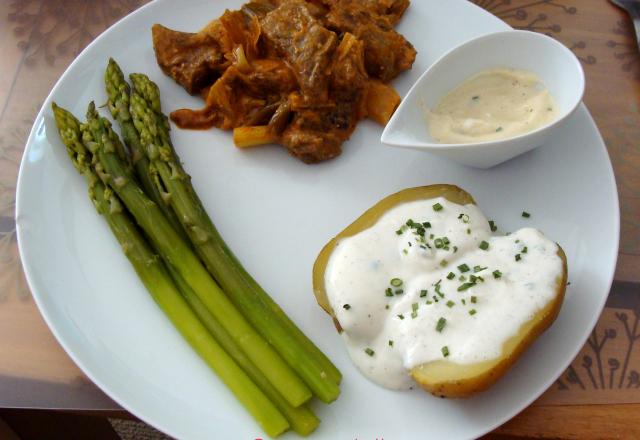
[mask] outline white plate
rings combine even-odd
[[[617,254],[619,231],[618,201],[613,174],[603,141],[584,106],[550,144],[490,170],[470,169],[427,154],[385,147],[379,143],[381,128],[368,121],[359,125],[340,158],[310,167],[292,158],[280,147],[266,147],[244,152],[233,147],[229,132],[173,130],[175,144],[210,215],[233,250],[254,276],[314,341],[330,356],[344,373],[341,397],[332,406],[315,405],[322,422],[314,439],[363,438],[469,438],[481,435],[516,415],[552,384],[578,352],[598,318],[610,288]],[[329,239],[374,202],[402,188],[440,182],[454,183],[470,191],[489,217],[507,231],[523,225],[536,225],[563,246],[568,256],[571,284],[559,318],[504,379],[488,392],[468,400],[441,400],[421,392],[392,392],[370,383],[355,370],[330,320],[315,303],[311,288],[311,270],[316,254]],[[154,60],[149,27],[156,21],[175,29],[196,30],[228,8],[238,8],[240,1],[189,0],[179,3],[161,0],[140,9],[97,38],[63,74],[36,119],[21,166],[17,195],[18,239],[28,281],[41,313],[64,348],[86,374],[111,397],[135,415],[174,437],[189,439],[234,438],[250,439],[263,436],[247,413],[183,341],[149,297],[106,226],[87,198],[85,183],[70,164],[53,124],[50,109],[51,99],[81,116],[89,100],[105,103],[102,79],[108,56],[114,56],[126,72],[145,71],[160,85],[165,110],[201,106],[201,99],[191,97],[161,73]],[[474,36],[506,29],[507,25],[464,0],[420,0],[413,3],[398,28],[419,50],[413,69],[394,82],[401,95],[432,62],[450,48]],[[522,209],[533,213],[530,220],[521,219]]]

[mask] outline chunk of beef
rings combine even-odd
[[[267,45],[271,47],[273,51],[284,58],[291,66],[297,78],[303,96],[310,101],[323,101],[327,99],[328,91],[328,76],[331,57],[337,44],[337,37],[335,33],[328,30],[311,14],[308,4],[302,0],[287,0],[281,2],[278,7],[264,16],[260,23]]]
[[[307,163],[315,163],[332,158],[340,154],[342,143],[349,138],[358,123],[366,114],[365,92],[368,77],[364,64],[364,44],[347,32],[334,53],[330,70],[329,85],[330,105],[301,107],[304,103],[297,104],[294,96],[292,107],[296,111],[293,120],[283,133],[281,141],[291,154]]]
[[[330,97],[335,106],[326,116],[331,126],[331,130],[338,131],[343,141],[348,139],[359,121],[366,116],[366,95],[368,76],[364,63],[364,43],[349,33],[345,33],[341,42],[336,50],[332,61],[330,81]]]
[[[284,62],[276,60],[254,60],[248,69],[240,68],[235,65],[230,66],[210,89],[207,96],[205,108],[199,110],[183,109],[177,110],[171,113],[171,118],[180,128],[191,128],[202,129],[214,126],[223,129],[229,129],[240,126],[261,124],[266,123],[276,110],[280,102],[291,92],[296,89],[297,85],[294,75]]]
[[[384,82],[390,81],[400,73],[411,68],[416,56],[416,52],[412,45],[400,34],[391,27],[395,21],[407,6],[399,2],[399,12],[395,14],[379,14],[371,5],[376,5],[381,12],[387,10],[380,6],[383,2],[352,0],[331,1],[330,10],[325,19],[325,23],[327,27],[338,32],[350,32],[365,43],[365,64],[369,75],[380,79]],[[383,4],[391,3],[393,9],[393,3],[389,1]]]
[[[243,13],[250,16],[254,16],[260,20],[268,13],[277,7],[275,3],[268,0],[253,0],[243,5],[241,9]]]
[[[163,72],[172,78],[187,90],[191,94],[197,94],[205,87],[211,84],[223,73],[230,63],[225,57],[225,52],[222,47],[220,39],[215,38],[209,33],[190,33],[175,31],[156,23],[152,28],[153,44],[157,61]]]
[[[359,2],[363,9],[369,10],[373,14],[375,14],[380,17],[384,18],[387,23],[392,26],[396,24],[400,19],[409,5],[409,0],[360,0]],[[336,0],[335,3],[339,3],[341,0]]]

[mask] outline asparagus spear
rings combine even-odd
[[[289,424],[283,415],[207,331],[183,299],[162,262],[153,252],[123,209],[118,197],[102,183],[89,164],[91,155],[80,141],[80,124],[73,115],[53,103],[52,105],[57,125],[62,139],[71,160],[79,172],[84,175],[88,183],[90,196],[98,212],[105,217],[111,229],[144,285],[177,329],[201,357],[218,375],[261,426],[271,436],[277,436],[288,429]]]
[[[259,296],[285,328],[297,339],[302,348],[315,358],[325,370],[327,375],[337,384],[341,382],[342,374],[328,358],[295,324],[244,268],[228,247],[209,218],[208,220],[212,227],[211,236],[212,240],[219,242],[221,248],[226,250],[224,254],[229,256],[228,264],[233,264],[238,266],[242,274],[253,287]],[[177,167],[182,165],[173,147],[170,137],[170,125],[166,116],[161,109],[160,91],[156,84],[143,74],[133,73],[130,78],[135,90],[144,100],[155,116],[158,128],[158,135],[163,142],[171,148],[171,156],[175,159]]]
[[[156,204],[147,197],[124,167],[114,150],[113,144],[118,141],[108,121],[100,117],[95,110],[95,105],[91,102],[87,114],[87,130],[83,130],[83,142],[99,161],[95,166],[100,177],[114,190],[150,240],[153,246],[169,264],[173,266],[256,366],[260,367],[264,374],[289,403],[295,407],[299,406],[311,397],[311,392],[275,351],[255,330],[232,304],[206,270],[198,258],[170,224]]]
[[[156,172],[151,167],[148,159],[142,149],[138,135],[129,112],[130,96],[130,88],[120,68],[114,60],[110,58],[105,74],[105,84],[108,97],[108,107],[112,116],[118,123],[124,141],[131,153],[131,161],[136,175],[144,191],[159,207],[175,229],[187,240],[189,240],[185,233],[173,210],[169,207],[168,200],[169,194],[163,191]]]
[[[171,206],[178,215],[197,252],[209,271],[220,284],[235,304],[247,318],[278,351],[321,400],[328,403],[336,399],[339,394],[338,384],[341,378],[340,372],[326,357],[295,325],[282,310],[244,269],[228,247],[211,221],[191,185],[189,177],[182,169],[170,142],[166,120],[160,111],[159,92],[156,85],[143,74],[134,74],[130,76],[134,88],[131,97],[131,113],[143,147],[151,161],[157,168],[161,179],[171,196]]]
[[[168,266],[173,279],[189,305],[203,324],[226,351],[243,369],[247,374],[263,391],[283,414],[290,424],[292,429],[299,434],[304,436],[308,435],[318,427],[319,420],[311,410],[305,405],[294,408],[283,398],[260,371],[246,356],[234,342],[215,317],[210,313],[202,302],[189,286],[175,270],[171,270],[171,266]]]
[[[302,435],[307,435],[315,430],[319,423],[319,419],[305,406],[294,408],[281,396],[268,380],[233,341],[231,337],[211,314],[189,286],[171,265],[166,265],[175,283],[193,310],[204,325],[230,356],[234,359],[280,410],[290,423],[293,430]],[[150,162],[141,149],[140,141],[129,112],[130,89],[120,68],[114,60],[110,59],[105,74],[105,83],[108,96],[108,106],[111,114],[118,123],[124,140],[131,152],[135,171],[147,195],[161,207],[167,207],[165,214],[177,230],[184,232],[173,211],[164,203],[168,194],[164,192],[165,200],[161,195],[158,182],[153,183],[149,170]],[[168,121],[163,118],[157,122],[165,124],[168,131]]]

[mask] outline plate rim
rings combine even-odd
[[[138,8],[115,22],[101,33],[83,49],[67,67],[52,87],[35,118],[26,142],[17,177],[15,207],[16,237],[21,262],[26,281],[38,310],[57,341],[76,365],[99,389],[120,406],[146,423],[177,439],[179,434],[161,420],[151,420],[135,411],[119,396],[94,375],[90,367],[68,347],[67,338],[60,331],[43,303],[44,299],[33,286],[38,283],[34,280],[32,265],[23,258],[25,242],[29,234],[23,227],[21,219],[23,210],[21,201],[25,196],[24,170],[38,130],[44,123],[44,115],[55,94],[76,64],[81,62],[85,55],[115,30],[112,29],[145,11],[169,0],[154,0]],[[609,269],[609,275],[605,279],[608,287],[607,294],[602,296],[598,309],[598,313],[593,316],[583,339],[565,363],[558,374],[551,377],[528,399],[522,408],[515,407],[505,413],[477,435],[482,436],[501,426],[526,409],[548,389],[575,359],[595,327],[605,307],[614,279],[619,254],[620,234],[620,204],[616,178],[608,148],[596,123],[583,100],[575,113],[585,112],[586,121],[594,130],[597,135],[596,140],[600,144],[607,159],[606,171],[612,182],[614,210],[613,220],[614,224],[613,234],[616,239],[614,247],[615,252]],[[475,13],[489,16],[505,29],[513,29],[510,25],[471,1],[457,0],[460,4],[464,3],[474,9]],[[503,31],[497,29],[491,33]]]

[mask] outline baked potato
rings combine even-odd
[[[520,326],[520,330],[503,344],[501,355],[496,358],[476,363],[457,364],[444,358],[419,365],[411,369],[409,374],[423,389],[437,396],[454,398],[470,396],[486,389],[495,383],[536,339],[539,335],[551,325],[559,313],[566,289],[567,275],[567,261],[563,249],[558,245],[557,254],[562,262],[562,273],[556,280],[555,296],[529,320]],[[342,328],[331,306],[325,286],[325,274],[330,258],[338,243],[342,239],[353,236],[373,226],[385,213],[399,204],[442,197],[451,202],[463,205],[476,203],[471,195],[457,186],[440,184],[406,189],[385,198],[369,209],[328,243],[320,252],[313,267],[313,291],[319,305],[332,317],[337,330],[341,332]]]

